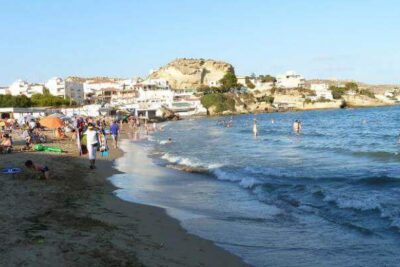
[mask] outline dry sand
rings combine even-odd
[[[122,155],[122,151],[112,149],[109,158],[98,160],[96,170],[89,170],[86,157],[78,157],[75,145],[69,141],[59,141],[50,145],[61,146],[69,152],[62,155],[38,152],[17,152],[6,155],[0,155],[0,167],[21,167],[28,158],[35,162],[46,165],[51,169],[52,179],[47,181],[37,179],[38,175],[24,168],[22,173],[14,175],[0,174],[0,266],[246,266],[239,258],[218,247],[211,242],[187,233],[176,220],[171,218],[160,208],[126,202],[119,199],[111,193],[116,189],[105,179],[117,172],[113,167],[113,160]]]

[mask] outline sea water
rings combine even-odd
[[[137,143],[126,141],[122,144],[127,153],[116,164],[125,174],[116,175],[111,179],[121,189],[116,192],[123,199],[165,207],[190,232],[211,240],[255,266],[400,266],[400,157],[399,153],[400,107],[384,107],[382,108],[352,109],[247,115],[228,117],[189,119],[166,123],[164,131],[155,133],[148,141]],[[300,134],[293,133],[292,123],[297,119],[301,120],[303,128]],[[253,136],[252,128],[254,117],[257,121],[259,136]],[[226,127],[225,121],[233,121],[232,127]],[[172,137],[172,143],[164,141]]]

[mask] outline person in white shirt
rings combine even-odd
[[[36,128],[36,124],[35,120],[31,119],[33,120],[29,121],[29,128],[32,130]]]
[[[85,132],[87,141],[88,156],[90,161],[90,169],[95,169],[95,165],[96,155],[97,149],[99,145],[99,138],[97,130],[95,129],[93,124],[89,123],[87,131]]]

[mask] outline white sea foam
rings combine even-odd
[[[174,155],[167,153],[165,153],[161,158],[171,163],[176,164],[183,165],[191,167],[195,167],[197,168],[199,167],[207,169],[211,171],[212,171],[223,166],[223,164],[217,163],[210,163],[210,164],[199,161],[201,160],[190,158],[182,157]]]
[[[217,177],[217,179],[221,180],[226,181],[238,182],[242,180],[242,178],[235,175],[231,173],[226,172],[219,168],[213,170],[213,174]]]
[[[349,195],[345,195],[335,194],[329,193],[331,194],[327,194],[323,200],[326,202],[332,202],[336,203],[337,206],[344,209],[347,208],[355,209],[363,211],[374,210],[376,209],[381,210],[381,206],[377,198],[373,195],[371,195],[367,197],[362,197],[358,194],[357,198],[353,198],[353,196]]]
[[[257,184],[258,185],[262,184],[262,182],[255,178],[251,177],[246,177],[244,178],[240,181],[239,185],[245,188],[252,189],[250,188],[254,188]]]
[[[163,145],[171,143],[171,141],[167,140],[162,140],[158,142],[160,143],[159,144]]]

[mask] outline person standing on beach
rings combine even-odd
[[[117,121],[113,121],[113,122],[110,127],[110,132],[113,140],[114,148],[117,148],[118,146],[118,138],[120,129],[118,124]]]
[[[95,169],[95,165],[96,155],[97,149],[99,145],[99,138],[97,130],[95,129],[93,124],[89,122],[88,127],[88,128],[86,132],[86,136],[88,155],[90,163],[90,169]]]

